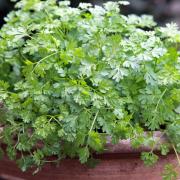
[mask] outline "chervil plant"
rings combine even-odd
[[[178,50],[180,41],[180,33],[176,24],[168,24],[164,27],[157,26],[152,17],[144,15],[140,16],[131,15],[125,16],[120,13],[119,5],[127,5],[125,1],[107,3],[102,7],[81,3],[78,8],[70,8],[68,0],[58,3],[54,0],[21,0],[16,5],[16,10],[12,12],[5,18],[6,22],[0,32],[0,112],[0,124],[5,128],[0,135],[1,141],[7,145],[6,152],[10,159],[16,160],[23,171],[32,166],[41,167],[44,163],[49,162],[48,157],[52,156],[57,158],[52,162],[58,162],[65,157],[79,157],[80,163],[85,163],[92,158],[92,152],[103,152],[106,142],[106,137],[110,136],[114,144],[123,139],[131,139],[132,146],[136,148],[142,145],[153,147],[151,152],[142,153],[142,157],[146,165],[152,165],[158,160],[158,156],[154,153],[154,149],[158,142],[153,140],[153,130],[161,131],[168,136],[169,144],[160,144],[161,154],[166,155],[172,145],[177,155],[180,150],[180,54]],[[169,171],[170,164],[164,173],[168,176],[172,175]]]

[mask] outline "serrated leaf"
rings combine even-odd
[[[88,138],[88,142],[87,142],[90,147],[94,150],[98,151],[102,151],[104,148],[104,142],[102,137],[100,137],[100,135],[96,132],[92,131],[91,133],[90,131]]]
[[[82,148],[79,150],[79,158],[81,163],[86,163],[89,157],[90,153],[89,154],[89,149],[86,147]]]
[[[148,166],[153,166],[158,160],[158,156],[153,153],[149,152],[151,153],[147,152],[143,152],[141,155],[141,159],[143,160],[145,165]]]

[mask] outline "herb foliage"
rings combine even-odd
[[[7,146],[6,152],[10,158],[16,160],[23,171],[35,165],[39,168],[48,161],[48,156],[56,156],[55,163],[66,157],[79,157],[80,163],[86,163],[92,156],[93,152],[103,152],[106,141],[106,136],[110,136],[113,143],[117,143],[122,139],[131,139],[133,148],[137,148],[142,145],[152,146],[152,151],[148,153],[143,153],[141,158],[145,161],[145,165],[152,165],[158,160],[158,156],[153,153],[155,143],[151,131],[159,130],[167,134],[175,149],[180,153],[180,54],[178,50],[180,41],[180,33],[176,24],[171,23],[164,27],[157,26],[152,17],[147,15],[140,16],[132,15],[125,16],[121,14],[119,6],[129,4],[125,1],[115,2],[108,2],[102,7],[81,3],[78,8],[70,8],[68,0],[58,3],[54,0],[43,1],[39,0],[22,0],[16,3],[16,10],[12,12],[5,18],[6,22],[0,32],[0,100],[5,105],[1,110],[5,115],[0,117],[1,123],[5,128],[1,135],[1,139]],[[168,146],[162,144],[161,151],[164,155],[168,153]],[[175,176],[169,173],[170,166],[166,166],[166,175]],[[16,156],[21,151],[21,157]],[[144,136],[146,130],[150,132]]]

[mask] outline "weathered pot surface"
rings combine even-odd
[[[31,170],[24,173],[18,168],[15,162],[11,161],[5,156],[0,162],[0,179],[11,180],[48,180],[52,179],[57,180],[127,180],[125,179],[132,180],[139,180],[143,179],[152,180],[162,180],[162,172],[165,164],[170,163],[177,165],[177,160],[175,154],[171,153],[167,156],[161,156],[157,164],[153,167],[149,168],[150,167],[145,167],[143,163],[140,159],[140,152],[149,150],[148,148],[142,147],[136,150],[132,149],[130,145],[130,141],[126,140],[122,141],[116,145],[112,145],[109,140],[107,144],[107,151],[104,153],[99,155],[95,155],[96,158],[101,160],[100,161],[95,168],[90,168],[85,165],[80,164],[78,160],[72,159],[67,159],[62,161],[58,167],[54,164],[46,164],[41,171],[37,174],[33,176]],[[161,136],[161,132],[155,132],[155,138]],[[178,170],[180,173],[180,168]]]

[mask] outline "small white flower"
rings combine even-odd
[[[168,37],[177,37],[175,36],[180,35],[180,31],[178,29],[178,25],[175,23],[170,23],[166,24],[166,27],[162,27],[161,26],[160,31],[163,35],[163,36]]]
[[[104,4],[104,8],[108,11],[112,11],[119,12],[120,11],[119,8],[119,4],[116,2],[110,2],[112,1],[108,2]]]
[[[89,10],[91,13],[93,15],[97,17],[102,16],[106,13],[105,9],[99,6],[95,6],[94,8],[90,8]]]
[[[87,9],[93,6],[92,5],[91,3],[80,3],[79,6],[79,8],[83,9]]]
[[[121,5],[129,5],[131,3],[127,1],[119,1],[118,3]]]
[[[62,6],[69,6],[70,5],[70,1],[60,1],[59,4],[60,8]]]

